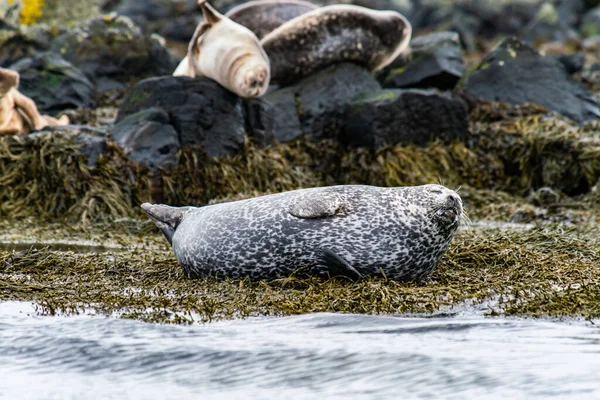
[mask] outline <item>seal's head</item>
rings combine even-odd
[[[226,17],[218,12],[204,0],[199,0],[205,21],[198,26],[188,48],[188,60],[190,64],[189,70],[197,76],[205,76],[213,79],[223,86],[241,97],[257,97],[263,95],[268,89],[270,78],[270,69],[269,60],[257,37],[250,30]]]
[[[463,216],[463,207],[461,198],[456,192],[441,185],[433,184],[421,186],[418,196],[419,201],[425,209],[427,214],[441,233],[453,234],[458,227]]]
[[[8,93],[12,88],[17,88],[19,84],[19,74],[15,71],[10,70],[8,69],[0,68],[0,97],[2,97]]]

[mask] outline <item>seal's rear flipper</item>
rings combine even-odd
[[[328,269],[329,276],[332,277],[339,276],[343,276],[348,278],[353,281],[358,281],[362,276],[355,268],[350,265],[347,261],[330,249],[323,248],[321,249],[322,255],[322,259],[325,265]]]
[[[177,227],[180,223],[189,207],[173,207],[165,205],[156,205],[148,203],[143,203],[141,206],[148,216],[157,226],[163,233],[171,245],[173,236]]]

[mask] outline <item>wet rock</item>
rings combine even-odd
[[[343,123],[344,110],[357,94],[376,91],[381,88],[370,72],[362,67],[349,63],[342,63],[327,68],[305,78],[293,86],[287,87],[267,94],[263,98],[273,106],[274,130],[275,139],[282,143],[290,141],[303,135],[307,135],[318,138],[333,136],[338,132]]]
[[[48,126],[41,130],[30,134],[29,136],[34,137],[42,135],[68,135],[74,138],[76,143],[81,144],[80,151],[87,159],[87,163],[88,167],[93,168],[97,166],[99,158],[108,152],[108,146],[106,138],[106,128],[96,127],[92,127],[85,125],[67,125],[65,126]]]
[[[505,102],[515,105],[532,102],[563,115],[580,123],[600,118],[600,110],[596,98],[584,88],[582,84],[571,77],[561,63],[554,58],[541,56],[536,50],[515,39],[506,40],[484,57],[480,64],[460,85],[467,94],[475,98],[484,100]]]
[[[151,36],[144,35],[140,29],[129,18],[114,14],[99,18],[95,18],[87,21],[79,27],[71,29],[52,40],[51,49],[59,53],[67,60],[82,70],[88,78],[94,81],[101,78],[108,78],[123,83],[129,83],[132,79],[147,76],[162,75],[171,73],[175,66],[161,38],[155,35]]]
[[[118,124],[129,116],[143,110],[150,108],[160,108],[168,115],[168,123],[173,126],[178,135],[181,146],[198,146],[204,149],[209,156],[216,157],[237,154],[244,144],[245,123],[243,101],[234,94],[225,89],[212,80],[183,77],[164,76],[164,77],[149,78],[139,82],[128,92],[119,110],[116,121]]]
[[[580,31],[583,37],[587,38],[593,36],[600,35],[600,7],[596,7],[588,11],[585,15],[583,19],[580,27]]]
[[[274,123],[273,108],[270,103],[260,98],[249,98],[244,100],[244,110],[246,125],[246,131],[256,145],[262,147],[274,143]]]
[[[462,77],[465,69],[464,64],[462,50],[458,33],[454,32],[439,32],[415,37],[411,42],[411,61],[406,65],[398,65],[396,62],[392,63],[392,68],[382,81],[383,86],[387,88],[436,88],[444,90],[452,89]]]
[[[48,52],[29,58],[25,58],[9,67],[19,72],[20,76],[20,83],[19,90],[25,95],[34,99],[38,108],[42,111],[53,113],[67,109],[78,108],[92,109],[97,106],[94,87],[81,71],[55,53]]]
[[[50,46],[52,37],[49,27],[44,25],[24,26],[26,25],[14,26],[5,25],[0,27],[0,66],[5,68],[23,58],[34,56],[40,52],[47,50]]]
[[[358,97],[347,110],[345,131],[342,137],[342,142],[352,145],[368,147],[373,149],[388,145],[403,143],[425,144],[436,139],[449,140],[457,138],[464,138],[468,129],[467,114],[468,110],[465,102],[459,99],[453,98],[450,94],[433,90],[409,89],[389,89]]]
[[[114,126],[112,133],[113,140],[123,146],[127,155],[134,161],[144,166],[154,169],[158,167],[169,168],[177,165],[177,153],[180,147],[179,135],[172,125],[168,113],[158,108],[148,108],[128,116]]]

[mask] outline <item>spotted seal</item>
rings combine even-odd
[[[319,7],[307,1],[297,0],[253,0],[235,7],[228,11],[225,16],[249,29],[260,39],[261,39],[269,33],[286,22]]]
[[[257,37],[250,30],[219,13],[205,0],[198,0],[205,20],[199,24],[190,42],[187,55],[180,63],[172,75],[177,76],[206,77],[214,80],[227,89],[241,97],[257,97],[263,95],[268,88],[270,79],[270,69],[269,60]]]
[[[282,25],[264,37],[261,42],[271,62],[271,81],[280,85],[290,84],[326,66],[345,61],[357,63],[372,71],[380,69],[392,62],[409,45],[412,29],[408,20],[395,11],[379,11],[351,5],[333,5],[316,9],[291,20]]]
[[[208,276],[259,279],[272,279],[298,273],[323,276],[340,275],[354,279],[368,275],[381,275],[398,280],[420,279],[431,273],[446,250],[458,226],[463,212],[461,199],[457,193],[439,185],[387,188],[362,185],[344,185],[305,189],[200,207],[173,207],[143,203],[142,208],[161,230],[172,245],[176,257],[186,273],[192,277],[204,277]]]

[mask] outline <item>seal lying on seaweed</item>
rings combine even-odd
[[[34,130],[40,130],[47,126],[64,125],[69,125],[69,120],[67,116],[56,119],[50,116],[40,114],[34,101],[19,92],[18,89],[20,77],[17,72],[8,69],[0,68],[0,134],[14,135],[15,134],[26,134]]]
[[[206,0],[199,0],[198,3],[202,10],[204,19],[198,26],[190,42],[187,55],[180,63],[172,75],[177,76],[206,77],[214,80],[227,89],[241,97],[257,97],[263,95],[268,88],[270,79],[270,66],[268,58],[257,37],[247,28],[235,22],[216,11]]]
[[[176,257],[186,273],[192,277],[202,277],[268,279],[290,276],[295,273],[302,275],[333,276],[340,275],[355,279],[368,275],[383,275],[394,280],[408,280],[424,278],[432,272],[445,252],[459,225],[463,211],[462,202],[457,193],[439,185],[388,188],[358,185],[344,185],[298,190],[237,201],[201,207],[174,207],[144,203],[141,207],[162,231],[172,246]]]

